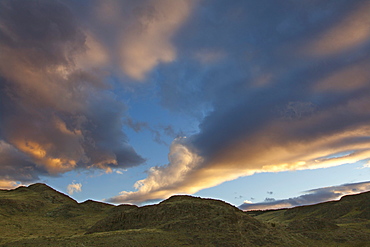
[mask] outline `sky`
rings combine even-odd
[[[245,210],[289,207],[312,204],[370,190],[370,14],[370,0],[286,0],[282,1],[260,0],[227,1],[223,0],[83,0],[79,1],[67,0],[0,0],[0,188],[9,189],[38,182],[45,183],[81,202],[90,199],[117,204],[126,203],[144,205],[158,202],[178,193],[224,200]]]

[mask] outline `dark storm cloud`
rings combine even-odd
[[[322,202],[335,200],[339,200],[342,196],[361,193],[361,192],[365,192],[370,190],[370,181],[357,183],[345,184],[338,186],[334,186],[315,189],[307,191],[305,192],[307,193],[297,197],[287,199],[277,200],[266,200],[260,203],[245,203],[239,206],[239,208],[246,211],[251,210],[263,210],[283,208],[287,208],[299,206],[316,204]]]
[[[29,182],[37,180],[39,175],[54,176],[74,169],[97,168],[110,171],[112,167],[128,167],[140,164],[144,161],[127,142],[126,136],[122,131],[123,124],[122,119],[125,113],[125,106],[117,100],[110,85],[104,81],[105,73],[93,66],[92,62],[101,62],[99,50],[91,52],[92,44],[83,28],[67,6],[58,1],[42,1],[0,1],[0,8],[0,104],[0,179],[3,183],[16,181]],[[97,60],[92,59],[96,54]]]
[[[30,161],[28,157],[20,152],[10,145],[0,140],[0,154],[1,152],[0,161],[1,166],[0,173],[0,177],[3,179],[7,179],[10,181],[16,181],[31,182],[39,179],[39,175],[46,175],[47,171],[41,167],[37,167],[37,165]]]
[[[171,110],[197,115],[201,120],[199,133],[180,140],[175,140],[169,155],[177,158],[164,167],[153,167],[147,178],[136,183],[137,192],[126,192],[114,198],[115,201],[141,201],[164,198],[175,193],[192,193],[239,177],[261,172],[311,169],[334,166],[368,159],[370,155],[369,129],[370,119],[370,74],[368,69],[370,65],[370,5],[368,1],[306,1],[272,1],[202,1],[192,13],[192,17],[174,38],[179,54],[178,59],[172,63],[160,65],[158,69],[158,82],[162,105]],[[179,171],[174,177],[175,169]],[[169,176],[178,178],[173,180]]]

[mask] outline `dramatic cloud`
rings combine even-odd
[[[282,4],[269,1],[243,1],[225,5],[221,0],[216,3],[205,1],[195,12],[192,19],[177,37],[176,42],[182,52],[177,62],[160,67],[160,72],[166,75],[159,83],[161,90],[162,104],[170,110],[186,112],[192,114],[205,113],[206,117],[202,119],[199,132],[180,142],[176,141],[171,146],[169,165],[151,168],[146,179],[138,181],[134,192],[125,192],[109,200],[115,202],[143,202],[147,200],[159,200],[178,193],[193,193],[239,177],[261,172],[273,172],[322,168],[370,160],[370,96],[370,76],[368,69],[370,62],[370,48],[369,17],[370,5],[365,1],[326,1],[322,3],[315,1],[301,1],[297,3]],[[204,52],[205,45],[211,53]],[[347,39],[338,41],[342,36]],[[176,153],[176,159],[171,158]]]
[[[0,146],[0,181],[7,187],[15,181],[30,182],[37,180],[39,175],[54,176],[75,169],[97,168],[110,172],[112,168],[125,168],[143,163],[144,159],[140,157],[128,143],[122,130],[123,124],[122,119],[125,113],[126,106],[116,99],[111,85],[105,81],[106,71],[97,68],[106,64],[109,57],[103,45],[96,40],[93,34],[80,23],[67,6],[57,1],[1,1],[0,6]]]
[[[189,194],[231,180],[256,173],[323,168],[370,160],[370,24],[370,5],[368,1],[278,1],[166,0],[117,1],[113,0],[74,1],[22,0],[2,0],[0,7],[0,186],[6,188],[38,180],[42,176],[56,176],[77,169],[102,169],[108,172],[122,171],[145,161],[130,145],[123,130],[126,125],[137,132],[146,128],[158,143],[164,144],[162,134],[176,138],[170,147],[168,164],[149,168],[148,176],[135,184],[136,191],[125,191],[110,200],[117,203],[124,202],[137,203],[165,198],[173,194],[184,193]],[[160,129],[126,115],[125,95],[135,96],[136,89],[150,91],[151,97],[158,99],[165,109],[199,119],[199,131],[184,138],[170,126]]]
[[[171,41],[173,34],[186,19],[189,14],[192,1],[181,0],[177,1],[167,0],[152,0],[145,5],[137,6],[134,13],[139,16],[136,23],[131,27],[127,31],[122,39],[120,54],[122,59],[121,62],[122,69],[130,76],[135,79],[140,80],[144,78],[145,74],[160,62],[172,62],[176,57],[176,50]]]
[[[329,28],[320,32],[315,36],[313,40],[308,46],[306,52],[310,55],[320,56],[325,55],[330,55],[345,51],[361,46],[366,45],[368,41],[370,34],[370,30],[369,26],[370,20],[369,12],[370,7],[370,3],[365,1],[360,1],[361,3],[356,6],[356,4],[352,5],[351,11],[341,20],[335,23]]]
[[[171,146],[170,152],[168,157],[170,162],[169,166],[153,167],[148,171],[148,176],[146,179],[138,181],[134,185],[138,192],[128,192],[124,191],[118,196],[108,199],[108,201],[115,203],[123,202],[134,203],[152,200],[156,200],[167,197],[169,194],[188,193],[193,193],[197,190],[191,191],[190,187],[179,189],[179,185],[183,184],[185,178],[188,177],[194,168],[194,166],[201,162],[200,157],[194,154],[183,145],[184,139],[178,138],[174,140]]]
[[[177,50],[172,41],[175,34],[188,19],[192,9],[198,0],[180,0],[176,1],[168,0],[144,0],[136,1],[124,0],[120,1],[114,0],[94,0],[92,1],[82,1],[84,4],[77,4],[72,1],[68,1],[74,8],[75,13],[89,30],[87,44],[92,51],[89,57],[94,61],[101,61],[100,66],[104,65],[110,67],[110,69],[131,79],[135,81],[141,81],[145,80],[149,72],[162,63],[168,63],[174,61],[177,56]],[[111,58],[106,62],[106,57]]]
[[[239,206],[239,208],[246,211],[253,210],[263,210],[272,209],[287,208],[299,206],[316,204],[322,202],[328,201],[337,200],[346,195],[359,194],[357,193],[365,192],[370,190],[370,182],[363,182],[359,183],[345,184],[338,186],[334,186],[315,189],[307,191],[302,195],[298,197],[286,199],[278,200],[265,200],[265,202],[257,203],[252,203],[247,201],[243,204]]]
[[[82,184],[80,183],[75,183],[73,182],[67,186],[67,193],[71,195],[72,195],[77,192],[81,192],[82,190]]]

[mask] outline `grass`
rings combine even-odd
[[[186,196],[174,196],[156,205],[140,207],[126,205],[116,206],[90,201],[79,203],[45,185],[38,184],[9,191],[0,191],[0,246],[145,246],[346,246],[370,246],[370,220],[368,215],[370,197],[370,193],[349,197],[337,202],[332,202],[290,209],[252,212],[243,212],[233,206],[219,200],[205,199]]]

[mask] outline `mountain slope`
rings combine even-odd
[[[340,201],[289,209],[265,211],[244,212],[233,206],[222,201],[210,199],[205,199],[188,196],[174,196],[156,205],[140,207],[132,205],[122,205],[116,206],[90,200],[80,203],[44,184],[36,184],[26,187],[22,187],[12,190],[0,190],[0,246],[157,246],[370,246],[370,192],[356,195],[343,197]]]
[[[370,192],[360,193],[361,194],[343,196],[339,201],[334,201],[326,202],[314,205],[305,206],[301,206],[289,209],[269,210],[262,211],[258,210],[254,211],[249,211],[248,214],[260,219],[269,220],[273,221],[274,218],[276,218],[280,221],[288,221],[295,220],[307,217],[316,217],[329,219],[334,220],[338,223],[355,221],[365,221],[370,220]]]
[[[135,229],[159,229],[165,231],[175,232],[180,235],[185,236],[189,244],[205,245],[210,244],[217,246],[240,246],[247,245],[251,246],[258,245],[278,245],[283,242],[276,230],[265,224],[249,216],[235,207],[221,201],[209,199],[204,199],[187,196],[174,196],[156,205],[152,205],[139,208],[137,207],[127,208],[110,216],[98,222],[88,230],[88,233]]]
[[[22,187],[12,190],[0,190],[0,243],[13,239],[35,236],[67,236],[79,233],[84,233],[86,229],[96,222],[96,220],[105,217],[105,213],[115,206],[106,204],[100,210],[96,210],[92,207],[87,207],[83,204],[79,204],[74,200],[66,195],[55,190],[44,184],[34,184],[27,187]]]
[[[311,240],[315,241],[340,243],[344,245],[353,246],[356,242],[360,246],[370,246],[370,192],[366,192],[360,194],[344,196],[338,201],[333,201],[307,206],[302,206],[289,209],[258,211],[251,211],[247,213],[255,218],[268,223],[275,224],[285,228],[292,233],[297,233],[302,235]]]

